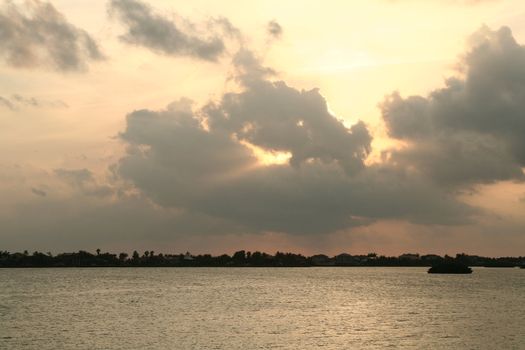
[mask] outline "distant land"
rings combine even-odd
[[[494,258],[463,254],[458,254],[454,257],[431,254],[423,255],[411,253],[407,253],[396,257],[379,255],[375,253],[370,253],[366,255],[352,255],[344,253],[332,257],[321,254],[306,256],[299,254],[278,252],[273,255],[262,252],[238,251],[231,255],[224,254],[215,256],[209,254],[193,255],[188,252],[184,254],[157,254],[153,251],[145,251],[142,255],[135,251],[130,256],[126,253],[113,254],[108,252],[102,253],[98,248],[95,254],[83,250],[72,253],[62,253],[55,255],[48,253],[35,252],[31,254],[27,251],[12,253],[5,251],[0,251],[0,267],[8,268],[13,267],[17,268],[32,267],[296,267],[331,266],[431,266],[444,261],[453,261],[470,266],[501,267],[525,267],[525,257],[502,257]]]

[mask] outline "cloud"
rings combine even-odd
[[[459,188],[482,183],[492,183],[504,180],[524,180],[523,168],[525,164],[525,95],[525,46],[520,45],[515,41],[509,28],[503,27],[496,31],[483,27],[470,38],[470,48],[459,64],[460,76],[448,79],[444,87],[433,91],[427,96],[411,96],[403,99],[398,93],[391,94],[381,105],[382,112],[390,137],[406,142],[407,146],[399,150],[393,150],[391,156],[392,163],[404,168],[410,167],[441,185]]]
[[[25,106],[39,108],[39,107],[46,108],[68,108],[69,106],[64,102],[60,100],[44,100],[33,97],[25,97],[19,94],[15,94],[11,96],[11,101],[16,103],[21,106]]]
[[[54,173],[59,177],[72,183],[76,185],[80,186],[84,184],[93,180],[93,176],[91,171],[85,168],[83,169],[68,169],[58,168],[60,169],[55,169]]]
[[[50,173],[44,169],[14,164],[3,164],[0,168],[0,190],[3,200],[0,204],[0,238],[4,249],[17,250],[28,248],[56,252],[67,250],[94,249],[114,244],[114,249],[130,250],[147,247],[153,247],[157,250],[172,251],[182,250],[188,236],[192,236],[197,243],[202,235],[221,235],[242,233],[238,227],[219,219],[169,208],[163,208],[135,191],[128,190],[127,186],[120,186],[110,177],[104,178],[85,169],[59,169]],[[93,182],[113,188],[113,195],[95,195],[90,192],[94,187]],[[176,241],[182,243],[167,248]]]
[[[253,51],[242,48],[233,56],[232,64],[234,68],[234,74],[231,78],[243,85],[248,85],[252,82],[257,82],[272,77],[276,76],[276,72],[272,68],[264,66],[256,56]]]
[[[283,31],[282,27],[277,21],[273,20],[272,20],[268,22],[267,27],[267,33],[272,37],[277,39],[281,37],[283,33]]]
[[[177,101],[161,111],[138,110],[128,114],[126,128],[120,136],[127,146],[127,153],[115,168],[116,175],[131,183],[142,193],[163,208],[173,208],[197,215],[203,215],[244,227],[247,232],[281,232],[293,234],[319,234],[332,232],[358,225],[365,225],[382,218],[390,218],[428,224],[457,224],[466,222],[476,211],[421,179],[393,167],[385,166],[366,166],[364,162],[369,152],[372,139],[363,121],[349,127],[329,112],[325,100],[318,90],[298,90],[281,81],[271,81],[266,78],[269,72],[260,63],[253,53],[242,52],[233,59],[242,91],[227,93],[219,100],[194,111],[188,100]],[[288,153],[290,160],[284,164],[262,165],[254,153],[253,147],[271,154]]]
[[[16,110],[20,108],[28,107],[35,108],[68,108],[69,106],[64,102],[60,100],[48,100],[40,99],[33,97],[25,97],[19,94],[15,94],[9,97],[4,97],[0,96],[0,106],[2,106],[12,110]]]
[[[329,113],[326,102],[317,89],[302,91],[289,87],[282,81],[272,82],[265,80],[251,81],[244,92],[226,94],[219,104],[207,105],[208,122],[213,132],[220,132],[234,135],[240,141],[244,141],[272,152],[287,152],[291,153],[290,164],[296,167],[313,160],[328,163],[335,162],[342,166],[348,173],[353,173],[363,168],[363,162],[370,151],[371,138],[364,123],[360,122],[348,128],[339,120]]]
[[[11,110],[14,110],[15,108],[15,107],[12,102],[8,99],[1,96],[0,97],[0,106],[2,106]]]
[[[36,195],[42,197],[46,197],[47,195],[46,191],[39,189],[35,188],[31,188],[31,192]]]
[[[2,228],[0,235],[4,249],[18,250],[27,247],[34,249],[57,252],[67,250],[94,249],[113,245],[115,249],[127,251],[144,247],[153,247],[171,252],[177,252],[184,249],[188,236],[221,235],[242,233],[239,229],[220,220],[201,215],[179,212],[154,206],[145,199],[129,197],[110,202],[94,197],[89,201],[82,195],[77,195],[67,198],[58,198],[49,193],[44,201],[34,200],[30,202],[16,205],[16,214],[5,218],[0,218]],[[180,242],[176,247],[166,248],[175,242]]]
[[[11,2],[6,2],[0,10],[0,54],[10,66],[17,68],[30,68],[45,67],[60,71],[81,71],[87,69],[89,62],[102,60],[104,57],[96,42],[87,32],[70,24],[64,16],[54,8],[52,4],[34,0],[27,1],[22,5],[18,6]]]
[[[111,186],[103,184],[99,184],[94,177],[92,172],[86,168],[80,169],[67,169],[59,168],[54,170],[54,174],[60,179],[68,183],[76,189],[80,190],[83,194],[100,197],[111,196],[114,192]]]
[[[493,32],[484,27],[470,39],[470,48],[462,60],[459,75],[427,96],[402,97],[397,92],[391,95],[380,105],[389,135],[404,146],[389,151],[383,162],[371,164],[368,159],[373,139],[366,124],[361,121],[349,124],[329,111],[326,100],[318,89],[298,89],[279,79],[274,70],[264,65],[255,53],[245,48],[232,57],[235,89],[201,106],[183,98],[159,110],[143,109],[132,111],[127,115],[125,128],[119,136],[126,148],[121,160],[111,166],[113,178],[104,178],[86,168],[60,168],[53,171],[46,189],[46,203],[34,199],[17,207],[13,216],[3,214],[2,230],[10,242],[27,243],[38,234],[38,239],[55,242],[59,245],[66,240],[88,245],[92,242],[155,242],[197,239],[202,234],[224,237],[228,234],[266,235],[276,233],[315,241],[329,234],[345,234],[388,222],[415,227],[440,234],[448,230],[477,229],[481,217],[492,220],[485,210],[464,203],[465,190],[479,183],[490,183],[505,179],[520,180],[522,176],[523,126],[523,51],[506,28]],[[27,188],[37,189],[43,181],[23,185],[23,194],[31,196]],[[32,220],[20,220],[22,215]]]
[[[121,22],[126,26],[127,32],[121,36],[121,40],[127,43],[148,48],[156,52],[173,56],[186,56],[209,61],[216,61],[225,50],[225,45],[223,40],[215,30],[217,26],[228,35],[234,36],[239,34],[238,30],[226,19],[222,18],[209,21],[207,30],[212,26],[211,35],[205,35],[198,32],[195,25],[182,20],[177,23],[170,18],[155,13],[151,7],[145,3],[137,0],[111,0],[110,5],[110,12],[116,15]]]

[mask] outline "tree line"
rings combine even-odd
[[[432,254],[422,255],[409,253],[398,256],[387,256],[371,253],[364,255],[352,255],[344,253],[334,256],[320,254],[309,256],[287,252],[278,252],[273,255],[257,251],[253,252],[242,250],[238,251],[231,255],[225,254],[214,256],[210,254],[193,255],[188,252],[184,254],[156,254],[153,250],[140,253],[135,251],[130,255],[124,252],[117,254],[106,252],[102,253],[98,248],[95,253],[82,250],[74,253],[61,253],[56,255],[36,251],[31,254],[27,251],[11,253],[7,251],[0,251],[0,267],[298,267],[321,266],[431,266],[446,260],[456,261],[469,266],[506,267],[525,266],[525,257],[503,257],[495,258],[469,255],[462,253],[452,257],[447,255],[441,256]]]

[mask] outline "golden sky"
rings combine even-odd
[[[521,255],[525,244],[525,187],[515,169],[523,168],[524,145],[512,137],[525,123],[519,99],[525,86],[525,55],[525,7],[521,1],[419,1],[411,0],[335,1],[236,1],[116,0],[112,1],[4,1],[0,19],[0,35],[7,35],[0,46],[0,196],[0,238],[8,250],[60,250],[97,248],[174,250],[217,253],[239,249],[289,250],[310,253],[369,252],[396,254],[408,251],[447,253],[464,252],[491,255]],[[473,110],[470,97],[484,96],[475,89],[477,83],[503,97],[484,109],[479,120],[469,114],[464,117],[459,110]],[[444,82],[452,76],[467,83],[453,100],[436,102],[428,95],[443,90],[454,92],[457,87]],[[211,59],[201,50],[213,37],[222,42],[223,50]],[[289,118],[299,128],[312,128],[306,142],[279,118]],[[412,134],[426,114],[431,120],[432,131]],[[489,44],[491,52],[476,51],[475,37]],[[269,67],[274,73],[246,80],[261,67]],[[467,162],[441,154],[447,150],[468,157]],[[17,16],[32,19],[32,26],[21,29]],[[84,41],[87,35],[99,49],[92,51]],[[281,29],[278,34],[268,32],[271,21]],[[226,21],[235,29],[234,35],[222,27]],[[459,211],[457,221],[443,208]],[[397,90],[400,100],[384,100]],[[475,160],[480,154],[494,154],[494,158]],[[517,42],[517,49],[506,44],[509,36]],[[502,66],[486,75],[476,69],[490,69]],[[461,126],[448,120],[458,114]],[[483,75],[495,81],[480,82]],[[507,26],[512,33],[497,32]],[[421,100],[406,99],[416,94]],[[234,95],[233,102],[223,98]]]

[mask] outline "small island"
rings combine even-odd
[[[446,260],[444,261],[432,266],[428,271],[428,273],[435,274],[472,274],[472,269],[468,266],[462,263],[457,261],[450,260],[448,261]]]

